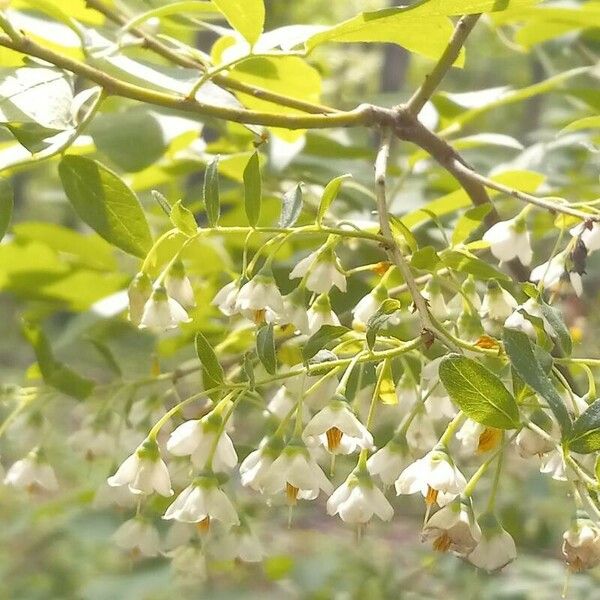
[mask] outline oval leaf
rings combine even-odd
[[[198,230],[196,221],[192,212],[183,205],[181,200],[178,200],[173,206],[170,213],[170,219],[174,226],[178,228],[182,233],[189,237],[195,236]]]
[[[265,324],[258,330],[256,339],[257,353],[259,358],[268,374],[274,375],[276,371],[276,357],[274,337],[273,326],[272,324]]]
[[[596,400],[580,415],[574,423],[568,441],[569,448],[574,452],[586,454],[600,450],[600,400]]]
[[[353,176],[350,174],[345,174],[335,178],[328,183],[323,192],[322,198],[318,209],[317,220],[316,219],[317,225],[321,224],[324,217],[333,202],[337,196],[343,182]]]
[[[374,314],[368,319],[366,327],[366,339],[369,349],[372,350],[375,344],[377,334],[382,326],[393,316],[395,312],[401,309],[401,305],[400,300],[389,298],[382,302],[380,306]]]
[[[195,342],[196,351],[203,368],[203,372],[205,376],[205,388],[212,387],[216,387],[224,382],[224,372],[212,347],[202,333],[198,332],[196,335]]]
[[[337,339],[345,333],[351,330],[347,328],[339,325],[324,325],[308,339],[303,349],[303,357],[306,362],[314,356],[329,343]]]
[[[439,367],[439,377],[453,402],[470,418],[480,424],[501,429],[514,429],[519,427],[519,414],[516,401],[497,376],[476,361],[460,355],[452,354],[442,360]]]
[[[213,4],[221,11],[231,26],[235,29],[252,45],[256,42],[262,33],[264,25],[265,15],[265,9],[263,0],[213,0]]]
[[[218,168],[219,157],[217,155],[208,165],[205,172],[203,190],[203,195],[207,218],[208,222],[211,227],[215,227],[218,223],[220,215],[219,181]]]
[[[59,174],[67,196],[80,218],[108,242],[128,253],[143,258],[152,247],[152,236],[142,208],[136,196],[120,177],[97,161],[80,156],[71,155],[63,158],[59,165]]]
[[[297,184],[295,187],[285,193],[282,198],[282,204],[280,217],[278,223],[278,227],[285,228],[293,226],[297,220],[302,210],[302,191],[301,184]]]
[[[243,177],[245,192],[245,208],[247,217],[249,222],[252,227],[256,226],[260,217],[262,186],[260,170],[260,165],[258,152],[254,152],[250,158],[244,170]]]

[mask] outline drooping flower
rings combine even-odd
[[[141,328],[147,328],[156,331],[163,331],[175,328],[182,322],[189,322],[190,318],[184,308],[175,300],[169,297],[164,286],[160,286],[155,288],[149,300],[146,302],[141,320],[139,326]]]
[[[400,475],[395,485],[397,494],[413,494],[419,492],[423,495],[428,505],[436,503],[440,506],[444,506],[450,502],[463,491],[466,485],[466,480],[454,463],[444,447],[438,446],[406,468]]]
[[[523,265],[529,265],[532,259],[533,253],[531,248],[530,235],[527,230],[525,220],[522,218],[517,217],[510,220],[498,222],[488,229],[483,236],[483,240],[490,243],[490,249],[493,255],[501,262],[506,262],[518,258]]]
[[[535,456],[540,456],[554,449],[556,444],[551,441],[530,428],[524,427],[518,434],[515,440],[515,444],[520,456],[524,458]],[[551,437],[556,436],[558,432],[558,428],[555,422],[542,410],[538,409],[530,415],[529,420],[539,427]]]
[[[596,222],[593,223],[587,223],[579,224],[572,228],[570,231],[571,236],[575,237],[580,236],[581,241],[585,244],[588,254],[600,249],[600,225]]]
[[[129,319],[136,327],[140,324],[143,314],[145,305],[152,293],[152,283],[150,278],[145,272],[138,272],[130,284],[128,289],[129,307]]]
[[[266,312],[271,311],[275,315],[279,315],[283,312],[284,306],[282,296],[269,269],[263,268],[259,273],[241,287],[236,297],[235,306],[236,311],[240,313],[245,317],[257,323],[264,322]]]
[[[359,469],[349,475],[345,482],[336,489],[327,501],[327,511],[329,515],[339,514],[340,518],[345,522],[355,524],[363,524],[369,522],[374,514],[384,521],[390,521],[393,515],[393,508],[379,488],[375,485],[367,471]]]
[[[504,326],[513,329],[517,329],[525,333],[530,337],[536,339],[536,331],[534,325],[522,314],[523,310],[529,316],[542,319],[544,328],[547,333],[553,334],[553,329],[544,317],[539,303],[534,298],[530,298],[523,304],[518,306],[512,314],[505,321]]]
[[[181,260],[177,260],[170,268],[165,280],[165,286],[168,296],[175,300],[185,309],[191,309],[196,305],[193,288],[190,281],[185,272],[184,266]]]
[[[594,567],[600,564],[600,530],[596,524],[583,512],[579,511],[573,520],[570,528],[564,532],[562,550],[565,561],[569,569],[573,572],[580,572]]]
[[[383,484],[387,486],[393,484],[398,478],[409,461],[409,453],[408,444],[405,437],[399,436],[394,436],[386,445],[375,452],[367,461],[367,470],[373,476],[379,476]]]
[[[339,319],[332,309],[329,298],[326,294],[322,294],[316,299],[307,311],[309,331],[311,334],[315,333],[324,325],[340,325]]]
[[[188,585],[193,588],[207,579],[207,568],[205,555],[201,547],[195,543],[189,545],[181,545],[166,553],[167,557],[171,558],[171,566],[178,581]]]
[[[184,489],[167,509],[163,517],[166,520],[175,520],[187,523],[202,523],[203,529],[208,529],[211,520],[217,520],[228,528],[239,524],[239,519],[236,510],[226,494],[219,487],[218,481],[213,475],[197,477],[191,485]]]
[[[423,528],[422,536],[424,540],[433,539],[433,548],[438,551],[444,552],[449,550],[460,556],[468,556],[478,544],[481,538],[481,530],[474,516],[471,499],[464,497],[460,497],[443,507],[427,520]]]
[[[480,315],[484,318],[488,318],[494,321],[500,321],[504,322],[514,311],[517,308],[518,304],[514,297],[508,291],[501,287],[495,279],[488,280],[487,291],[483,299],[480,311]]]
[[[332,248],[329,247],[322,251],[317,250],[297,263],[289,275],[290,279],[306,277],[306,288],[319,294],[327,294],[334,285],[342,292],[346,292],[346,279],[338,260]]]
[[[562,281],[569,280],[577,296],[581,296],[583,292],[582,278],[580,273],[573,271],[567,271],[566,265],[567,257],[566,250],[555,256],[550,260],[534,268],[530,275],[531,282],[542,282],[545,287],[553,291],[558,290]]]
[[[288,444],[268,468],[262,479],[262,486],[265,493],[273,495],[285,490],[288,502],[291,506],[296,503],[296,499],[300,498],[312,500],[318,496],[320,491],[330,495],[334,488],[319,466],[311,456],[307,448],[299,443],[293,442]]]
[[[234,280],[227,284],[217,292],[211,303],[212,305],[217,306],[221,313],[227,316],[233,316],[236,312],[236,303],[237,295],[240,289],[241,281],[239,280]]]
[[[328,405],[314,415],[305,428],[302,437],[307,444],[313,445],[319,442],[325,446],[333,454],[348,454],[353,452],[357,449],[370,449],[373,445],[373,437],[363,424],[358,420],[349,407],[348,402],[340,396],[330,401]]]
[[[244,522],[239,527],[235,527],[228,532],[218,540],[214,553],[215,556],[221,559],[232,560],[238,559],[250,563],[262,561],[265,556],[265,552],[259,539]]]
[[[481,538],[479,542],[472,552],[468,555],[467,559],[470,563],[479,568],[489,572],[494,572],[499,571],[515,559],[517,555],[515,543],[512,537],[507,531],[503,529],[496,516],[492,513],[485,513],[479,520],[482,533]]]
[[[81,453],[86,459],[91,461],[98,457],[109,455],[114,445],[114,438],[104,429],[95,425],[89,425],[81,428],[69,436],[68,442],[76,451]]]
[[[388,292],[384,285],[379,284],[369,293],[360,300],[352,311],[353,319],[352,324],[353,328],[361,330],[365,328],[370,318],[375,314],[382,304],[388,297]],[[397,325],[400,321],[398,316],[394,313],[387,322],[392,325]]]
[[[461,442],[463,449],[470,455],[487,452],[495,448],[500,442],[502,438],[502,431],[492,427],[488,427],[468,418],[455,436]]]
[[[270,438],[264,438],[258,449],[253,451],[244,459],[240,465],[241,485],[249,487],[257,491],[263,491],[264,478],[268,473],[271,466],[282,450],[282,443],[279,438],[274,437]]]
[[[427,300],[431,312],[434,317],[441,321],[446,321],[449,317],[449,312],[439,283],[436,278],[432,278],[428,282],[422,292],[422,296]]]
[[[127,485],[133,494],[150,494],[154,492],[167,497],[173,495],[167,466],[161,458],[158,444],[154,440],[146,439],[121,465],[114,475],[107,479],[108,484],[115,487]]]
[[[135,556],[155,557],[160,553],[160,537],[158,531],[151,523],[140,517],[135,517],[123,523],[116,531],[113,535],[113,539],[118,547],[133,554]]]
[[[42,452],[38,449],[34,449],[24,458],[13,463],[6,473],[4,480],[4,484],[34,492],[46,491],[51,492],[57,491],[59,487],[57,479],[53,467],[46,461]]]
[[[187,421],[172,432],[167,442],[167,450],[175,456],[190,456],[193,464],[200,469],[207,467],[211,468],[216,472],[229,472],[237,465],[237,454],[232,441],[229,436],[224,430],[222,412],[223,404],[219,406],[201,419]],[[207,466],[207,461],[212,453],[212,464]]]
[[[299,331],[304,334],[309,334],[309,327],[307,311],[305,303],[305,290],[304,286],[300,285],[291,293],[283,297],[283,309],[279,316],[279,322],[283,325],[291,324]]]

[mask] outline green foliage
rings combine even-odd
[[[262,200],[262,185],[259,156],[258,152],[254,152],[250,158],[243,173],[245,196],[245,208],[248,221],[252,227],[256,227],[260,216]]]
[[[274,329],[272,324],[265,324],[259,328],[256,335],[256,348],[259,359],[267,372],[272,375],[276,373],[277,365],[274,335]]]
[[[597,400],[587,408],[575,421],[569,436],[566,441],[570,450],[577,453],[588,454],[600,450],[600,401]]]

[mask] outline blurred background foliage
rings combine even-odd
[[[41,324],[57,357],[79,373],[100,382],[138,378],[174,368],[192,358],[192,333],[202,327],[214,342],[233,351],[243,343],[243,332],[230,331],[208,302],[241,260],[243,239],[201,241],[185,255],[187,269],[197,286],[199,303],[181,334],[158,340],[134,329],[122,318],[110,318],[115,304],[97,302],[124,289],[137,269],[137,261],[118,252],[82,225],[67,201],[53,160],[32,167],[9,167],[21,149],[9,131],[0,128],[0,169],[7,168],[16,193],[12,230],[0,247],[2,337],[0,341],[0,380],[3,384],[34,385],[40,381],[34,353],[20,331],[23,318]],[[418,541],[421,500],[398,499],[393,524],[373,523],[362,540],[317,507],[298,508],[289,531],[281,508],[267,509],[258,498],[243,497],[259,518],[269,557],[261,565],[246,565],[215,561],[204,584],[176,590],[181,598],[407,598],[478,598],[510,600],[558,598],[566,574],[559,556],[561,536],[569,521],[564,485],[543,477],[516,457],[500,492],[504,523],[522,551],[518,560],[500,575],[486,576],[450,556],[435,555]],[[463,119],[464,125],[451,136],[478,171],[533,171],[544,176],[543,188],[566,197],[588,200],[598,196],[599,132],[557,133],[576,119],[599,113],[598,79],[572,69],[591,66],[600,54],[600,29],[565,23],[494,24],[495,17],[485,17],[468,41],[466,69],[453,69],[422,119],[441,130]],[[0,599],[162,600],[175,592],[167,560],[136,560],[121,553],[109,538],[128,513],[97,507],[94,494],[114,465],[111,459],[86,460],[63,442],[82,417],[82,406],[51,391],[40,399],[44,406],[17,417],[23,421],[2,439],[2,463],[9,464],[42,439],[59,474],[61,489],[56,496],[37,498],[0,487]],[[244,224],[242,172],[257,137],[243,126],[199,119],[111,98],[73,151],[93,155],[121,174],[137,193],[156,234],[169,227],[150,190],[159,189],[172,203],[181,198],[202,225],[201,190],[207,156],[221,154],[222,225]],[[371,183],[374,140],[362,130],[335,130],[272,137],[265,145],[264,185],[266,194],[260,222],[271,225],[278,216],[281,194],[300,181],[305,182],[307,222],[314,213],[323,184],[343,173],[353,173],[353,183],[345,187],[333,210],[337,217],[373,220]],[[407,99],[433,64],[392,44],[323,45],[311,55],[310,67],[287,79],[288,90],[339,108],[351,108],[363,102],[392,105]],[[402,215],[456,190],[456,182],[411,146],[399,145],[392,162],[392,211]],[[267,2],[266,30],[293,23],[334,24],[365,10],[385,7],[383,0]],[[600,266],[596,255],[589,265],[584,299],[563,298],[563,311],[577,342],[577,353],[598,356]],[[181,19],[169,18],[160,23],[161,32],[210,51],[215,34]],[[140,399],[160,408],[165,390],[123,390],[111,398],[92,399],[97,407],[108,401],[117,411]],[[544,260],[554,241],[551,215],[535,214],[536,264]],[[596,598],[598,573],[571,577],[569,598]],[[34,10],[25,10],[33,27],[65,49],[61,31]],[[530,90],[542,81],[550,81],[543,93],[525,93],[509,102],[501,93],[464,95],[468,92],[501,87]],[[347,296],[334,296],[337,312],[344,313],[367,291],[367,285],[352,281]],[[280,252],[277,263],[287,270],[308,247],[297,241]],[[347,250],[341,259],[348,268],[377,259],[362,248]],[[415,231],[420,242],[437,243],[440,233],[429,220]],[[125,4],[133,15],[159,2],[128,0]],[[497,204],[502,215],[512,216],[515,204],[504,198]],[[77,17],[84,4],[73,0],[63,3]],[[200,383],[189,377],[179,383],[182,393]],[[102,21],[96,12],[83,15],[102,30]],[[14,64],[15,57],[4,51],[0,56],[3,66]],[[147,57],[142,50],[129,49],[130,57]],[[583,11],[584,2],[560,3]],[[254,250],[262,243],[258,236],[249,241]],[[452,213],[441,220],[447,224],[457,217]],[[525,174],[513,184],[524,187]]]

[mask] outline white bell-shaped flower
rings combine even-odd
[[[370,318],[375,314],[382,304],[388,297],[388,292],[384,285],[379,284],[369,293],[360,300],[352,311],[353,318],[352,325],[355,329],[363,330],[366,326]],[[392,325],[397,325],[400,321],[398,314],[393,314],[387,322]]]
[[[515,543],[511,535],[506,531],[502,527],[493,513],[486,513],[478,520],[482,531],[481,539],[472,552],[468,555],[467,559],[470,563],[479,568],[489,572],[494,572],[499,571],[515,559],[517,555]]]
[[[240,473],[242,485],[261,492],[263,491],[264,481],[265,476],[269,473],[269,469],[282,450],[282,442],[277,438],[264,438],[258,449],[253,451],[244,459],[240,465]]]
[[[182,322],[189,322],[190,318],[184,308],[175,300],[169,297],[164,286],[159,286],[153,291],[151,296],[145,305],[139,328],[147,328],[156,331],[164,331],[175,328]]]
[[[430,310],[433,316],[440,321],[444,321],[448,319],[450,314],[443,295],[439,282],[433,277],[426,285],[422,292],[422,296],[427,300]]]
[[[589,518],[586,514],[580,511],[572,522],[571,526],[563,535],[563,539],[562,552],[569,570],[573,572],[580,572],[594,567],[600,564],[600,528],[594,523]]]
[[[289,504],[295,504],[297,498],[313,500],[318,496],[321,490],[328,495],[333,491],[333,487],[319,466],[311,456],[306,447],[297,443],[291,443],[286,447],[270,466],[262,479],[263,490],[266,494],[274,495],[285,490]]]
[[[222,415],[219,405],[216,409],[201,419],[187,421],[175,429],[171,434],[167,442],[167,451],[176,456],[190,456],[193,465],[200,469],[211,468],[216,472],[229,472],[237,465],[237,454],[232,441],[228,434],[224,431]],[[207,464],[208,458],[212,458],[212,465]]]
[[[305,288],[299,285],[293,292],[283,297],[283,309],[279,317],[279,322],[283,325],[292,324],[300,333],[309,334],[309,327],[307,311],[305,304]]]
[[[107,479],[108,484],[115,487],[127,485],[130,491],[135,494],[150,494],[154,492],[167,497],[173,495],[169,473],[166,465],[161,458],[158,446],[155,440],[146,439],[120,466],[115,474]]]
[[[490,319],[494,321],[500,321],[504,322],[514,312],[518,305],[514,297],[506,290],[499,285],[497,281],[492,279],[488,282],[486,294],[484,296],[480,311],[481,317]]]
[[[42,452],[36,449],[30,452],[28,456],[13,463],[6,473],[4,479],[4,484],[13,487],[25,489],[31,492],[37,492],[44,491],[53,492],[57,491],[59,487],[57,479],[53,468],[45,459]]]
[[[531,321],[526,318],[522,313],[522,311],[533,317],[542,319],[544,328],[548,334],[553,334],[554,331],[550,325],[544,317],[540,306],[536,299],[530,297],[523,305],[519,305],[511,315],[505,321],[504,326],[513,329],[517,329],[525,333],[530,337],[536,339],[536,331],[534,326]]]
[[[483,240],[489,242],[492,254],[501,262],[507,262],[517,257],[523,265],[530,265],[533,254],[531,246],[530,235],[526,227],[525,220],[518,217],[513,219],[496,223],[485,232]]]
[[[234,560],[238,559],[247,563],[261,562],[265,556],[265,552],[259,539],[250,529],[245,523],[232,529],[219,539],[215,545],[213,554],[216,558],[228,560]]]
[[[466,480],[460,471],[455,465],[445,448],[437,446],[422,458],[409,465],[400,475],[395,485],[397,494],[413,494],[419,492],[423,495],[428,505],[436,503],[440,506],[444,506],[450,502],[463,491],[466,485]]]
[[[481,529],[475,518],[470,498],[460,497],[443,507],[427,520],[423,528],[422,536],[424,540],[433,539],[433,549],[443,552],[450,551],[459,556],[468,556],[478,544],[481,538]]]
[[[143,314],[145,305],[152,293],[152,283],[150,278],[146,273],[140,272],[134,278],[128,288],[129,310],[129,319],[136,327],[140,324]]]
[[[466,454],[471,455],[487,452],[495,448],[500,442],[502,438],[502,431],[496,428],[488,427],[470,419],[466,419],[464,423],[456,434],[456,439],[461,442],[462,447]]]
[[[202,547],[196,544],[182,545],[165,554],[171,559],[171,566],[179,584],[187,585],[191,588],[199,585],[207,579],[207,572],[206,557]]]
[[[554,291],[558,290],[562,281],[569,280],[577,296],[581,296],[583,292],[583,287],[581,275],[573,271],[567,272],[566,267],[567,253],[564,251],[555,256],[550,260],[534,268],[530,275],[531,282],[542,282],[545,288]]]
[[[412,421],[406,435],[407,442],[413,455],[419,456],[424,454],[436,444],[438,437],[434,425],[433,420],[424,409],[419,411]]]
[[[178,259],[170,268],[165,280],[165,286],[168,296],[174,299],[185,309],[192,309],[196,304],[193,288],[189,279],[186,275],[183,262]]]
[[[524,426],[518,434],[515,440],[515,445],[521,458],[528,458],[534,456],[540,456],[555,449],[556,444],[533,430]],[[542,410],[536,410],[530,415],[529,419],[552,438],[558,439],[559,435],[558,425]]]
[[[325,407],[313,416],[305,428],[302,435],[304,441],[309,445],[320,443],[324,446],[333,454],[349,454],[358,449],[371,449],[373,445],[373,436],[357,418],[349,407],[348,402],[339,397],[334,399]]]
[[[346,292],[346,278],[332,248],[327,248],[322,251],[317,250],[297,263],[290,273],[289,278],[305,278],[305,284],[307,289],[319,294],[327,294],[334,285],[342,292]]]
[[[373,476],[378,476],[385,486],[392,485],[398,478],[403,470],[407,465],[409,461],[409,453],[408,444],[405,438],[401,437],[395,436],[386,445],[375,452],[367,461],[367,470]]]
[[[562,453],[558,450],[553,450],[543,456],[540,465],[540,473],[544,474],[548,474],[556,481],[567,481],[566,467]]]
[[[97,426],[92,425],[81,428],[70,435],[67,441],[72,448],[88,460],[93,460],[98,457],[110,455],[114,447],[114,438],[109,432]]]
[[[175,520],[187,523],[202,523],[202,529],[207,531],[211,520],[217,520],[227,528],[240,524],[237,512],[228,497],[219,487],[217,478],[211,476],[202,476],[195,479],[193,483],[182,491],[167,509],[163,517],[166,520]]]
[[[359,470],[349,475],[345,482],[336,489],[327,501],[327,513],[332,516],[338,513],[342,521],[353,524],[365,524],[375,515],[385,522],[391,520],[394,512],[391,505],[382,492],[373,482],[368,472]]]
[[[240,288],[236,298],[235,307],[236,311],[245,317],[256,322],[261,322],[265,319],[259,317],[268,310],[276,315],[280,315],[283,311],[284,307],[282,296],[269,269],[264,268],[254,277]]]
[[[233,316],[236,312],[236,302],[238,293],[240,289],[240,280],[234,280],[227,284],[217,292],[211,303],[212,305],[217,306],[221,313],[226,316]]]
[[[331,308],[329,298],[326,294],[322,294],[315,300],[308,310],[307,314],[308,320],[309,332],[312,334],[316,333],[324,325],[340,325],[340,322],[337,316]]]
[[[160,536],[156,528],[149,522],[140,517],[136,517],[123,523],[112,536],[114,541],[119,548],[130,553],[135,556],[153,557],[159,555],[161,550]]]
[[[600,249],[600,225],[597,221],[593,223],[585,223],[577,225],[570,230],[570,234],[574,237],[579,236],[585,245],[588,252],[588,254]]]

